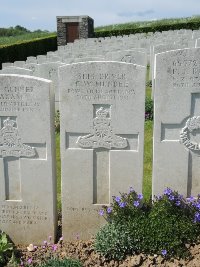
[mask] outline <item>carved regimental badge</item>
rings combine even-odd
[[[96,111],[96,116],[93,120],[93,129],[92,133],[85,136],[79,137],[78,136],[77,143],[78,145],[83,148],[104,148],[108,149],[115,148],[122,149],[127,147],[128,143],[126,138],[123,138],[114,134],[111,125],[111,118],[107,116],[109,116],[109,111],[102,107]]]
[[[32,157],[36,155],[36,153],[35,149],[21,142],[21,138],[19,137],[18,128],[13,126],[17,123],[15,122],[17,121],[11,120],[9,116],[7,119],[3,121],[3,126],[0,131],[0,156],[5,157],[11,156],[19,158],[20,157]]]
[[[181,142],[185,145],[185,147],[189,149],[189,150],[196,151],[200,151],[200,143],[196,143],[196,142],[190,140],[190,136],[192,133],[193,135],[196,130],[200,129],[200,116],[195,116],[191,118],[189,118],[186,122],[186,123],[185,127],[181,130],[180,137]]]

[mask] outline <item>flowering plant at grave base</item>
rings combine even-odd
[[[100,208],[99,213],[99,215],[104,217],[108,222],[115,221],[119,221],[125,219],[128,215],[128,217],[132,217],[134,213],[136,217],[138,213],[140,213],[143,208],[145,208],[143,204],[143,196],[142,194],[138,194],[134,191],[132,187],[131,186],[128,193],[124,193],[119,196],[113,196],[113,202],[110,207],[103,205],[101,210]]]
[[[153,200],[144,200],[142,194],[137,194],[131,187],[128,193],[124,193],[119,196],[113,197],[113,202],[109,207],[103,206],[100,213],[109,223],[100,229],[96,236],[95,243],[95,249],[107,258],[120,259],[124,258],[127,254],[142,253],[153,254],[157,254],[166,258],[171,256],[176,257],[186,257],[189,255],[188,244],[200,242],[200,195],[196,198],[193,197],[185,198],[177,192],[169,188],[166,188],[161,196],[155,196]]]

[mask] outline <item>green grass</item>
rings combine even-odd
[[[150,197],[152,193],[151,194],[152,188],[152,158],[153,136],[153,122],[151,121],[146,121],[145,124],[144,144],[144,166],[143,185],[143,192],[144,196],[146,199]]]
[[[56,166],[57,182],[57,204],[58,210],[61,210],[61,168],[60,151],[60,134],[57,133],[56,136]]]
[[[148,21],[132,22],[120,24],[116,24],[110,25],[100,26],[95,28],[95,32],[111,30],[120,30],[129,29],[133,29],[150,26],[151,27],[157,26],[158,25],[160,26],[164,24],[166,25],[167,24],[171,25],[174,24],[188,22],[198,21],[200,20],[200,16],[191,16],[193,17],[179,18],[162,19],[160,20]]]
[[[44,33],[28,33],[16,36],[4,37],[5,36],[1,37],[0,35],[0,46],[6,45],[10,45],[22,42],[23,41],[30,41],[34,39],[45,37],[50,37],[56,35],[55,33],[48,33],[42,32]]]

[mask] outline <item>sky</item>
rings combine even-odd
[[[195,15],[200,15],[200,0],[0,0],[0,28],[15,27],[13,26],[20,25],[32,31],[38,29],[52,31],[56,31],[56,16],[68,16],[87,15],[93,18],[95,27],[99,26],[129,22],[138,21],[153,20],[165,18],[172,18],[189,17]]]

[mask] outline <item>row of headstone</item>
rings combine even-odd
[[[143,48],[137,48],[129,50],[118,50],[116,45],[114,48],[112,45],[112,52],[108,52],[104,53],[104,56],[95,54],[97,50],[100,55],[99,49],[89,49],[91,54],[91,50],[93,50],[94,54],[89,56],[88,53],[77,53],[73,54],[72,49],[72,45],[70,54],[65,52],[66,48],[64,47],[55,52],[48,52],[46,56],[42,55],[36,57],[29,57],[26,62],[22,61],[17,61],[12,64],[7,63],[3,64],[3,69],[0,73],[9,73],[29,75],[50,79],[54,82],[55,86],[55,95],[56,93],[55,101],[56,109],[59,109],[59,102],[58,79],[58,67],[64,64],[71,63],[90,61],[103,60],[108,60],[119,61],[133,63],[141,65],[146,65],[147,59],[146,52],[147,50]],[[170,43],[171,39],[167,40],[167,43],[154,46],[151,46],[150,56],[150,60],[151,72],[150,78],[152,81],[152,98],[154,93],[154,83],[155,79],[154,64],[156,54],[162,52],[180,48],[193,47],[194,43],[198,48],[198,39],[194,42],[193,40],[183,39],[183,35],[190,36],[192,31],[188,31],[189,35],[182,32],[180,36],[182,37],[181,42],[178,41],[176,36],[176,43]],[[129,36],[118,39],[118,45],[120,44],[119,41],[124,40],[128,40],[132,38]],[[83,43],[80,39],[79,42],[75,42],[73,45],[81,43],[82,44],[86,42],[85,39]],[[169,32],[167,36],[169,37]],[[165,36],[165,33],[162,34]]]
[[[73,63],[77,58],[95,56],[100,56],[104,57],[105,54],[110,52],[122,50],[129,50],[135,48],[142,49],[140,48],[146,49],[148,56],[150,56],[150,52],[152,47],[158,44],[172,43],[181,44],[179,45],[185,44],[185,47],[194,47],[196,39],[200,37],[200,31],[182,30],[177,31],[169,31],[160,33],[158,32],[154,33],[129,35],[129,36],[108,37],[102,38],[94,38],[75,40],[75,43],[70,43],[65,46],[58,47],[58,50],[54,52],[48,52],[47,55],[39,55],[36,57],[28,57],[25,63],[32,63],[39,64],[49,62],[55,62],[59,61],[65,63]],[[4,63],[2,67],[7,67],[8,65],[13,64],[17,67],[24,67],[25,62],[17,61],[13,63]]]
[[[103,221],[98,216],[97,211],[102,204],[109,205],[112,200],[112,196],[125,191],[131,186],[138,192],[142,192],[145,97],[145,87],[146,65],[111,61],[94,62],[59,65],[57,78],[60,97],[61,133],[62,218],[63,235],[66,240],[73,240],[78,234],[81,239],[89,239],[99,228]],[[50,235],[55,238],[56,232],[56,194],[54,120],[54,92],[53,85],[50,81],[30,76],[10,75],[0,75],[1,105],[0,153],[1,161],[0,192],[0,229],[8,233],[14,242],[23,244],[34,243],[39,244]],[[199,56],[200,48],[186,48],[159,53],[155,55],[154,126],[153,190],[153,194],[161,194],[166,187],[170,187],[184,195],[189,196],[200,192],[199,167],[199,150],[200,117],[198,111],[200,96],[200,81]],[[145,62],[145,55],[144,51],[139,51],[141,61]]]
[[[52,80],[54,82],[55,94],[55,100],[56,110],[59,110],[59,104],[60,106],[59,100],[58,77],[58,68],[66,64],[60,61],[56,62],[51,62],[51,61],[39,64],[34,63],[30,63],[26,61],[27,62],[15,62],[11,67],[6,64],[0,72],[0,73],[5,74],[17,74],[32,75],[34,76]],[[145,49],[133,49],[131,50],[122,50],[120,51],[107,53],[104,57],[100,56],[76,58],[70,59],[70,63],[84,62],[89,61],[100,61],[104,60],[109,61],[118,61],[138,64],[139,65],[146,66],[147,62],[147,57]],[[22,67],[17,67],[20,65]],[[23,68],[22,66],[23,63]]]
[[[132,186],[138,191],[142,192],[143,159],[144,119],[145,83],[146,67],[130,63],[112,62],[86,62],[63,66],[59,68],[59,79],[61,106],[61,141],[62,183],[62,219],[63,235],[66,240],[73,240],[78,232],[81,239],[86,239],[91,237],[103,223],[97,213],[102,204],[109,205],[113,195],[123,191]],[[40,243],[50,235],[54,241],[56,234],[56,194],[54,120],[54,95],[51,81],[29,76],[1,74],[0,79],[1,103],[0,108],[1,112],[0,145],[1,166],[0,185],[0,229],[6,232],[16,244]]]

